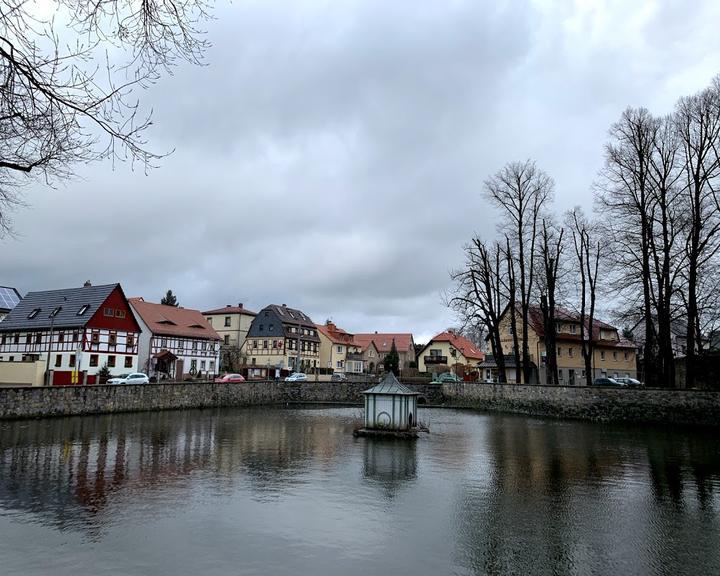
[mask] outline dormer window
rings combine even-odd
[[[62,309],[62,307],[56,307],[52,312],[50,315],[50,317],[55,317]]]
[[[89,308],[89,304],[83,304],[77,313],[78,316],[80,316],[84,315]]]
[[[28,319],[32,319],[36,317],[40,311],[42,309],[38,308],[35,308],[29,313],[27,317]]]

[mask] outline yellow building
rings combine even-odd
[[[592,378],[603,377],[628,377],[635,378],[637,373],[635,344],[621,337],[617,328],[599,320],[594,320],[592,334],[594,349],[592,363]],[[580,337],[580,319],[578,314],[562,309],[556,309],[557,337],[556,341],[559,384],[572,385],[585,385],[585,368]],[[528,344],[530,359],[534,367],[535,382],[546,384],[544,328],[542,313],[539,307],[530,307],[529,314]],[[510,359],[514,367],[512,325],[509,307],[503,314],[500,323],[501,343],[504,355]],[[516,317],[520,355],[522,348],[522,317],[518,309]],[[508,381],[515,381],[515,368],[507,370]],[[496,375],[484,374],[483,379],[494,379]],[[492,370],[487,365],[486,372]]]
[[[417,360],[418,368],[421,373],[447,370],[450,367],[461,365],[468,371],[476,371],[485,357],[484,353],[470,341],[452,331],[445,331],[432,338],[419,354]]]
[[[354,336],[339,328],[333,323],[329,321],[324,325],[317,325],[318,332],[320,337],[320,366],[324,368],[331,368],[335,372],[360,374],[364,373],[364,363],[362,349],[354,340]]]
[[[253,320],[257,314],[245,308],[241,302],[236,306],[228,305],[222,308],[207,311],[202,314],[221,338],[220,357],[220,364],[221,370],[232,371],[238,370],[240,366],[246,362],[242,355],[241,350]]]
[[[311,319],[301,311],[290,308],[284,305],[270,305],[261,310],[254,318],[249,329],[241,352],[251,366],[265,367],[305,372],[309,371],[320,366],[320,339],[317,328]]]

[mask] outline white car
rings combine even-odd
[[[285,380],[286,382],[299,381],[306,381],[308,376],[304,373],[292,373],[292,374],[286,377]]]
[[[131,374],[122,375],[118,377],[112,378],[108,380],[108,384],[149,384],[149,379],[147,375],[142,373],[129,373]]]

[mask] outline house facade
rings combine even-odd
[[[401,370],[409,368],[415,365],[416,357],[413,337],[411,333],[381,333],[375,332],[371,333],[354,334],[354,340],[362,349],[367,351],[368,355],[365,358],[368,372],[376,373],[382,370],[384,357],[391,351],[393,340],[399,356],[399,365]],[[369,352],[377,352],[377,359],[369,358]],[[369,347],[371,343],[374,347],[374,351]],[[370,369],[370,363],[373,363],[373,370]]]
[[[621,337],[618,328],[599,320],[594,320],[592,330],[593,350],[592,367],[592,378],[603,377],[636,377],[637,372],[636,357],[636,344]],[[556,338],[558,377],[560,384],[569,385],[585,385],[585,369],[580,336],[580,318],[578,314],[559,308],[556,311]],[[546,384],[546,364],[545,334],[541,308],[531,305],[529,312],[528,344],[535,380],[541,384]],[[513,356],[513,339],[510,309],[506,309],[500,320],[501,343],[504,355]],[[522,334],[522,318],[519,312],[516,317],[518,334]],[[508,381],[516,376],[507,371]]]
[[[0,324],[0,362],[44,361],[52,374],[52,384],[58,385],[96,383],[97,372],[105,365],[113,372],[134,372],[138,370],[139,340],[141,329],[119,284],[93,286],[87,281],[83,287],[29,293],[15,307]]]
[[[203,313],[208,322],[218,334],[221,339],[220,365],[223,370],[232,371],[237,370],[241,364],[245,363],[241,351],[253,320],[258,314],[245,308],[240,302],[237,306],[227,305],[225,307],[207,311]]]
[[[467,371],[476,371],[485,358],[485,354],[472,342],[462,336],[451,331],[444,331],[432,338],[419,354],[417,360],[419,372],[433,372],[435,367],[453,367],[461,364]]]
[[[5,318],[14,307],[18,304],[21,299],[19,292],[14,288],[10,287],[0,286],[0,323]]]
[[[320,366],[320,339],[316,324],[302,311],[282,305],[272,305],[265,307],[256,315],[252,322],[241,351],[251,366],[264,367],[304,372]]]
[[[139,346],[139,358],[140,366],[151,378],[180,380],[200,375],[211,377],[219,370],[220,337],[207,321],[200,311],[148,302],[141,298],[131,298],[129,301],[135,317],[142,330]]]
[[[331,368],[334,372],[360,374],[364,373],[364,361],[361,347],[355,342],[353,335],[339,328],[333,323],[329,321],[322,325],[316,325],[320,339],[320,366],[324,368]]]

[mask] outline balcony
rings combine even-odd
[[[351,361],[362,361],[363,357],[362,353],[354,353],[348,352],[346,355],[346,360]]]
[[[448,364],[448,356],[431,355],[429,356],[424,356],[424,362],[426,365],[439,364]]]

